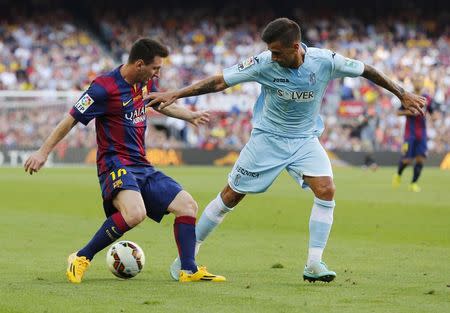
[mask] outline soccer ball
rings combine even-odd
[[[135,276],[143,269],[145,262],[145,256],[143,251],[136,243],[129,241],[119,241],[111,246],[107,253],[106,257],[106,261],[109,268],[112,273],[116,276],[123,279],[127,279],[131,278]]]

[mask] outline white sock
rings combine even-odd
[[[307,264],[308,266],[315,262],[319,262],[322,260],[322,256],[324,249],[322,248],[309,248],[308,251],[308,257]]]
[[[224,219],[225,215],[229,212],[233,210],[233,208],[228,208],[223,202],[219,193],[216,198],[211,201],[206,207],[198,221],[196,228],[196,237],[197,241],[196,250],[197,254],[201,243],[205,240],[208,236]]]
[[[309,225],[310,236],[309,245],[307,265],[309,266],[311,263],[318,262],[322,261],[322,255],[327,242],[333,221],[333,213],[335,205],[335,200],[330,201],[319,199],[315,197],[314,202],[311,213]]]

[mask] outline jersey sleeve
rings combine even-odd
[[[259,74],[260,70],[260,62],[258,57],[252,56],[241,62],[235,65],[225,69],[224,68],[223,75],[225,81],[228,86],[232,86],[240,83],[254,81],[258,81]]]
[[[337,53],[329,51],[331,52],[331,79],[346,77],[355,77],[359,76],[363,73],[364,69],[364,64],[360,61],[348,58],[345,57]]]
[[[108,99],[107,91],[99,84],[94,81],[90,86],[83,94],[70,111],[70,114],[78,121],[85,125],[86,125],[93,119],[101,116],[105,114],[107,105],[107,97]]]

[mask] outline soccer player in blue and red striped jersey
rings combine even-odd
[[[419,115],[415,115],[401,106],[397,114],[400,116],[406,116],[406,120],[404,136],[404,143],[402,146],[402,155],[398,165],[397,172],[393,177],[392,184],[394,188],[398,188],[401,183],[401,176],[405,168],[415,161],[412,180],[408,190],[415,192],[420,192],[421,190],[417,182],[422,171],[427,154],[427,141],[426,120],[426,116]],[[414,93],[419,94],[423,92],[424,78],[420,75],[418,75],[413,78]],[[426,99],[426,111],[431,114],[433,112],[432,103],[432,98],[426,94],[422,94]]]
[[[97,170],[102,193],[104,210],[107,218],[93,237],[83,248],[68,257],[67,277],[71,283],[80,283],[85,272],[96,253],[102,250],[144,220],[147,216],[159,223],[165,214],[175,214],[174,234],[182,264],[180,275],[180,282],[199,281],[225,281],[224,277],[208,273],[205,267],[197,267],[195,260],[195,224],[198,207],[192,196],[171,178],[156,170],[147,160],[145,151],[146,109],[147,102],[143,98],[149,91],[156,91],[154,79],[158,78],[163,58],[168,56],[168,49],[157,41],[147,38],[143,38],[133,43],[127,64],[122,65],[110,72],[95,79],[67,115],[57,126],[39,149],[30,156],[24,164],[25,170],[31,174],[38,171],[45,163],[49,154],[60,140],[79,122],[85,125],[95,118],[98,148],[97,155]],[[208,122],[208,112],[194,112],[178,106],[174,108],[155,109],[166,115],[185,120],[195,125]]]

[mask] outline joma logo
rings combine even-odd
[[[274,78],[273,81],[274,82],[288,83],[289,81],[289,79],[283,78]]]

